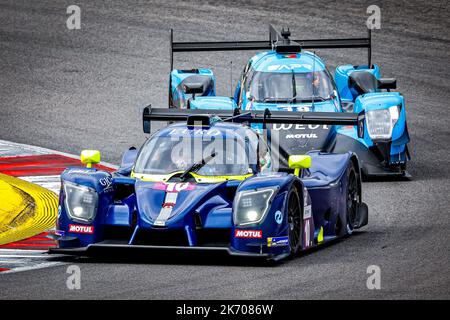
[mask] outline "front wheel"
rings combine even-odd
[[[357,222],[358,214],[358,205],[361,201],[361,190],[359,174],[356,170],[353,162],[350,162],[347,171],[347,180],[346,205],[347,209],[346,216],[346,234],[352,234],[352,233]]]
[[[302,213],[303,209],[297,189],[294,187],[292,187],[288,194],[287,201],[288,225],[288,232],[290,248],[290,252],[291,256],[296,255],[299,250],[301,245],[302,235]]]

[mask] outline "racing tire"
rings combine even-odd
[[[356,169],[354,164],[351,160],[347,169],[347,179],[346,202],[346,234],[349,235],[353,233],[354,228],[357,223],[358,215],[358,208],[361,201],[361,189],[359,173]]]
[[[290,248],[290,255],[291,257],[295,256],[298,252],[301,246],[302,238],[302,227],[303,207],[297,188],[292,186],[287,196],[287,209],[288,229],[288,233]]]

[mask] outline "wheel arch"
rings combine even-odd
[[[350,161],[352,162],[355,169],[358,174],[358,188],[359,198],[359,202],[362,202],[362,170],[358,157],[355,153],[352,153],[350,157]]]
[[[305,195],[304,194],[305,188],[303,184],[300,179],[297,178],[293,179],[293,180],[291,185],[296,188],[299,196],[300,202],[300,206],[302,209],[302,218],[303,220],[304,208],[304,199]]]

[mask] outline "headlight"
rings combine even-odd
[[[389,107],[388,109],[374,110],[369,111],[366,113],[367,127],[368,132],[371,139],[391,139],[392,135],[393,128],[397,122],[399,118],[401,105]]]
[[[98,200],[98,195],[95,189],[83,186],[68,182],[64,182],[65,202],[65,206],[69,216],[74,220],[89,223],[94,219],[96,213]]]
[[[239,192],[236,196],[234,204],[234,221],[236,225],[256,224],[262,221],[267,213],[270,207],[271,202],[276,191],[277,187],[268,188],[253,190],[248,190]]]

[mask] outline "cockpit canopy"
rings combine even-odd
[[[245,175],[259,171],[260,160],[258,153],[267,150],[267,146],[252,129],[234,125],[227,126],[219,123],[208,129],[200,128],[189,129],[185,126],[179,125],[172,126],[157,133],[144,144],[136,161],[134,172],[139,174],[164,175],[185,171],[195,163],[200,163],[206,159],[206,163],[195,173],[201,176],[238,176]]]
[[[246,91],[249,98],[256,102],[289,102],[296,99],[299,102],[317,100],[326,100],[330,99],[334,89],[331,81],[327,73],[323,70],[314,72],[276,72],[254,71],[248,78],[246,84]]]

